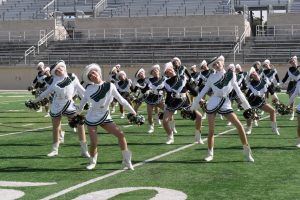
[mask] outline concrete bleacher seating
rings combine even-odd
[[[1,42],[0,45],[0,64],[3,65],[15,65],[21,63],[19,62],[23,62],[24,57],[24,53],[27,49],[33,45],[33,43],[21,41],[21,42],[14,41],[16,42]]]
[[[0,18],[3,20],[16,20],[37,19],[43,19],[45,18],[45,14],[43,10],[41,9],[50,1],[48,0],[7,0],[0,5]]]
[[[244,62],[247,63],[251,63],[257,61],[257,60],[262,61],[265,59],[270,59],[272,63],[287,63],[288,60],[291,56],[296,55],[300,55],[300,37],[292,37],[294,38],[288,37],[279,37],[268,36],[264,37],[259,37],[255,38],[250,41],[248,41],[249,48],[244,49],[242,53],[244,57]]]
[[[300,11],[300,0],[293,0],[292,5],[291,4],[289,12],[292,13],[299,13]]]
[[[178,16],[201,15],[223,14],[229,12],[229,8],[225,1],[213,0],[171,0],[143,0],[145,1],[137,0],[123,0],[125,1],[114,3],[108,0],[108,6],[104,11],[100,13],[99,17],[133,17],[156,16]]]
[[[144,40],[132,41],[110,40],[71,41],[67,41],[56,43],[51,43],[49,47],[35,58],[50,64],[60,59],[64,60],[70,64],[87,64],[94,62],[101,64],[118,63],[122,63],[126,65],[137,64],[143,64],[164,63],[170,60],[172,57],[177,56],[181,58],[187,64],[198,63],[203,59],[209,59],[217,55],[222,54],[226,56],[232,53],[233,47],[235,44],[234,40],[222,41],[221,45],[217,39],[213,40],[192,39],[187,38],[183,39]]]
[[[0,4],[0,18],[3,20],[17,20],[40,19],[46,19],[50,17],[50,14],[56,11],[60,11],[65,13],[65,15],[75,15],[76,11],[81,11],[90,15],[93,13],[94,7],[98,2],[97,0],[64,0],[56,1],[47,7],[44,7],[53,1],[50,0],[8,0]]]

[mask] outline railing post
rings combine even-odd
[[[183,30],[185,30],[183,32],[185,38],[186,35],[186,28],[185,26]]]
[[[201,33],[201,39],[203,35],[203,27],[201,25],[201,31],[200,35]]]
[[[168,27],[167,31],[168,29],[168,34],[167,34],[169,39],[170,35],[170,27]]]

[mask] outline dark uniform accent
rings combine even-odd
[[[110,89],[110,82],[107,82],[103,83],[103,84],[99,86],[98,90],[93,94],[90,96],[92,100],[93,99],[96,102],[98,102],[106,96],[106,94]]]
[[[295,91],[297,82],[299,80],[290,80],[287,88],[287,92],[286,93],[290,95]],[[300,66],[296,66],[298,67],[289,67],[288,71],[295,76],[298,76],[300,73]],[[289,73],[287,71],[285,75],[286,76],[282,79],[282,83],[285,83],[289,77]]]
[[[250,89],[249,89],[246,95],[248,101],[252,108],[257,109],[255,108],[260,108],[264,105],[266,104],[265,98],[258,96],[254,95]],[[264,88],[264,87],[267,83],[265,79],[262,78],[260,81],[252,80],[250,83],[253,87],[255,90],[259,91]],[[268,86],[268,90],[271,94],[271,91],[269,91],[269,87]]]
[[[179,109],[185,108],[190,106],[190,104],[189,100],[186,95],[188,89],[193,96],[197,96],[197,92],[192,88],[188,82],[186,82],[186,84],[182,89],[182,90],[177,93],[175,91],[182,87],[184,82],[185,77],[176,75],[177,76],[172,77],[166,81],[166,85],[167,83],[173,91],[172,92],[168,91],[167,92],[165,103],[166,105],[166,109],[170,111],[181,110]]]
[[[147,104],[152,105],[156,105],[160,103],[163,99],[163,94],[158,94],[160,93],[158,92],[163,90],[163,87],[162,89],[158,89],[156,94],[155,92],[154,94],[154,91],[150,90],[149,94],[146,96],[145,101]],[[156,87],[159,87],[162,83],[163,85],[163,83],[165,79],[163,78],[151,77],[153,78],[149,78],[149,82]]]
[[[233,77],[233,72],[231,71],[229,71],[225,73],[223,77],[224,78],[222,78],[218,81],[215,83],[213,84],[220,89],[221,89],[225,86],[227,86]]]
[[[68,73],[68,75],[65,79],[64,77],[64,80],[57,84],[58,87],[63,88],[71,84],[71,82],[76,78],[72,75],[74,74]]]

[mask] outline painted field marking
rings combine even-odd
[[[110,177],[126,171],[128,170],[117,170],[108,174],[94,178],[89,180],[73,186],[48,196],[40,200],[50,200],[63,195],[70,192],[85,186]],[[143,161],[135,164],[132,166],[137,167],[138,167],[150,162],[157,160],[161,158],[169,155],[183,150],[191,147],[195,145],[200,145],[196,143],[192,143],[187,145],[186,145],[170,151],[162,154]],[[214,136],[214,137],[218,137],[229,132],[230,132],[237,129],[236,128],[232,128],[232,129],[227,130],[220,133]],[[270,116],[265,116],[267,117],[260,118],[263,119],[267,118]],[[202,140],[207,142],[207,138],[206,138]]]
[[[52,128],[52,126],[46,126],[48,127],[44,127],[33,129],[22,131],[9,133],[5,134],[1,134],[0,137],[12,135],[22,134],[23,133],[32,132],[36,131],[41,130]],[[60,124],[63,126],[68,125],[66,124]]]
[[[34,124],[25,124],[21,126],[24,126],[22,127],[32,126]]]
[[[126,128],[131,127],[134,125],[125,125],[122,127]]]

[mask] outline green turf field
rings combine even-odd
[[[271,132],[271,123],[265,113],[264,119],[259,122],[259,127],[254,127],[252,133],[248,138],[253,152],[255,163],[244,162],[242,147],[236,132],[232,126],[226,126],[227,122],[217,118],[214,161],[208,163],[202,160],[207,152],[207,144],[202,145],[194,144],[194,129],[193,122],[181,119],[179,112],[176,116],[176,125],[178,132],[175,136],[175,143],[171,145],[165,145],[166,137],[164,130],[159,126],[155,126],[155,134],[147,134],[148,124],[139,127],[129,125],[126,119],[120,119],[119,114],[113,114],[114,120],[126,134],[129,147],[133,153],[133,162],[135,166],[135,171],[127,171],[121,170],[121,153],[117,144],[117,139],[112,135],[105,133],[99,127],[98,163],[95,170],[91,171],[86,170],[87,159],[80,157],[80,148],[76,133],[68,126],[65,118],[63,122],[63,128],[66,132],[65,143],[60,146],[59,156],[50,159],[46,155],[51,149],[52,138],[50,118],[44,118],[45,113],[38,113],[25,108],[24,101],[33,97],[25,92],[0,92],[0,200],[17,199],[10,194],[18,194],[21,199],[31,200],[40,199],[97,199],[95,198],[83,198],[81,195],[97,192],[98,199],[107,199],[109,193],[104,190],[122,188],[132,188],[131,192],[118,192],[109,199],[118,200],[147,200],[166,191],[168,199],[165,195],[162,199],[178,200],[183,199],[197,200],[206,199],[271,199],[300,199],[300,149],[295,148],[296,140],[296,119],[290,122],[287,116],[277,116],[281,136],[277,136]],[[207,120],[203,121],[203,139],[207,134]],[[279,95],[283,102],[288,101],[284,94]],[[242,122],[245,123],[241,112],[237,112]],[[141,112],[145,115],[145,107],[141,107]],[[99,198],[101,190],[104,198]]]

